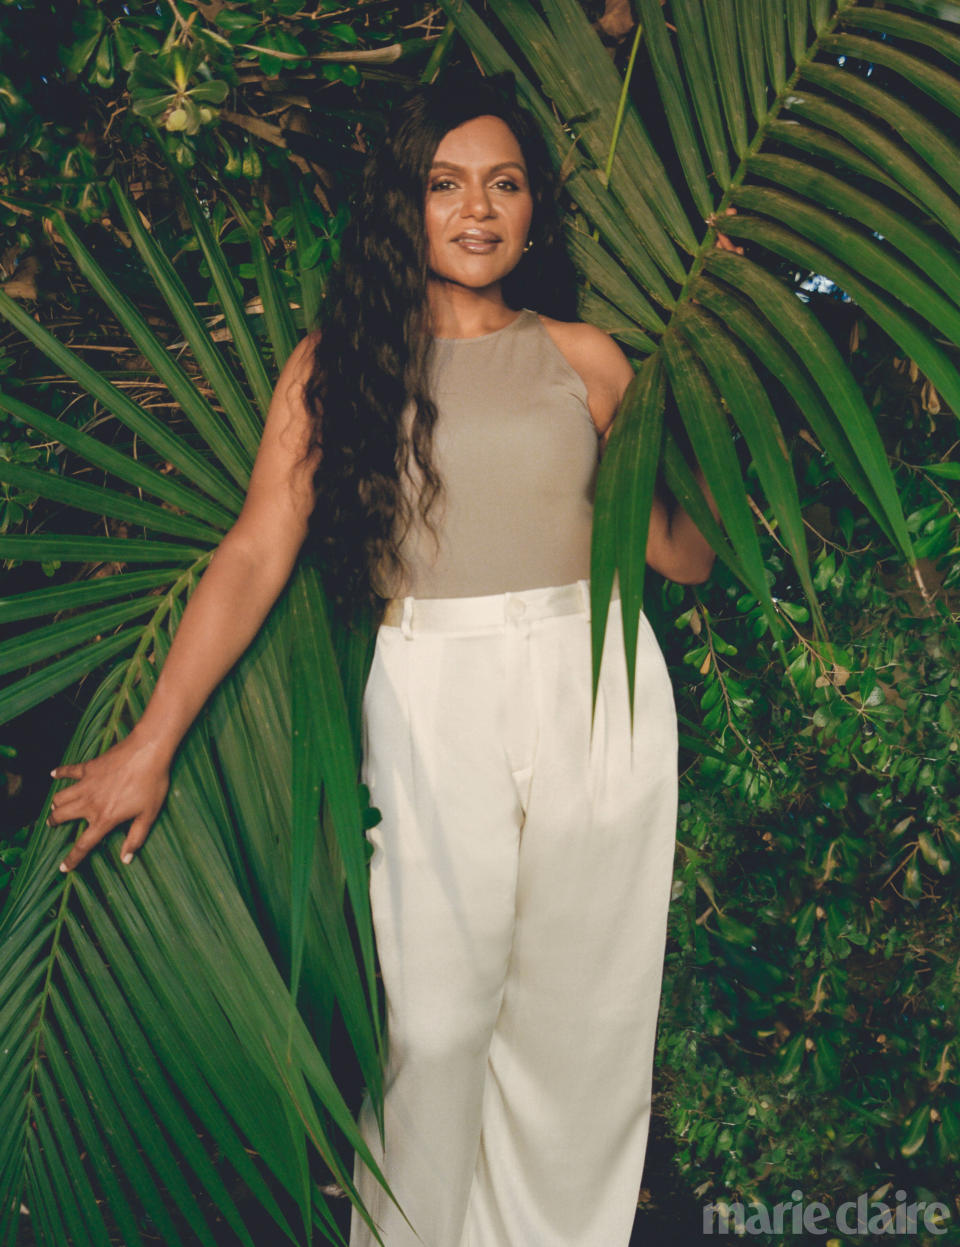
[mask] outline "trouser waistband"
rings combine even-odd
[[[417,598],[412,595],[388,600],[381,625],[401,628],[404,632],[440,630],[445,631],[468,630],[507,623],[583,612],[590,618],[590,580],[582,579],[566,585],[541,587],[481,596],[446,598]],[[612,597],[619,598],[619,590],[615,582]]]

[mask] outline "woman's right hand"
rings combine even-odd
[[[70,871],[118,824],[132,819],[122,847],[121,859],[128,863],[145,841],[151,827],[162,807],[169,787],[170,756],[153,742],[140,740],[134,731],[102,754],[87,762],[57,766],[51,773],[55,779],[68,778],[77,781],[54,794],[47,822],[49,826],[80,819],[88,823],[59,868],[63,871]]]

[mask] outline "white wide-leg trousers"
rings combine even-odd
[[[474,598],[405,600],[400,626],[381,625],[364,698],[364,779],[383,820],[371,830],[370,899],[388,1012],[384,1150],[365,1096],[359,1126],[414,1231],[357,1156],[353,1179],[389,1247],[628,1247],[649,1132],[653,1062],[674,854],[677,805],[677,726],[673,692],[664,658],[646,616],[640,619],[632,747],[619,596],[610,603],[592,743],[589,589],[586,582]],[[349,1247],[371,1247],[375,1240],[354,1209]]]

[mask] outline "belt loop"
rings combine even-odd
[[[578,582],[580,589],[582,608],[588,620],[591,616],[590,593],[590,582],[586,579],[580,579]]]
[[[413,639],[412,624],[414,597],[408,594],[403,600],[403,608],[400,626],[404,637],[408,639]]]

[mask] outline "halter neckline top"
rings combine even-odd
[[[384,597],[465,597],[565,584],[589,577],[593,503],[599,455],[599,435],[588,408],[586,384],[560,351],[536,312],[526,308],[499,330],[470,338],[433,338],[428,367],[429,389],[438,409],[431,458],[444,486],[424,522],[417,507],[423,478],[410,449],[399,482],[410,522],[399,520],[395,534],[404,569],[390,578],[382,564],[373,581]],[[403,429],[408,437],[416,407],[411,400],[402,413]]]

